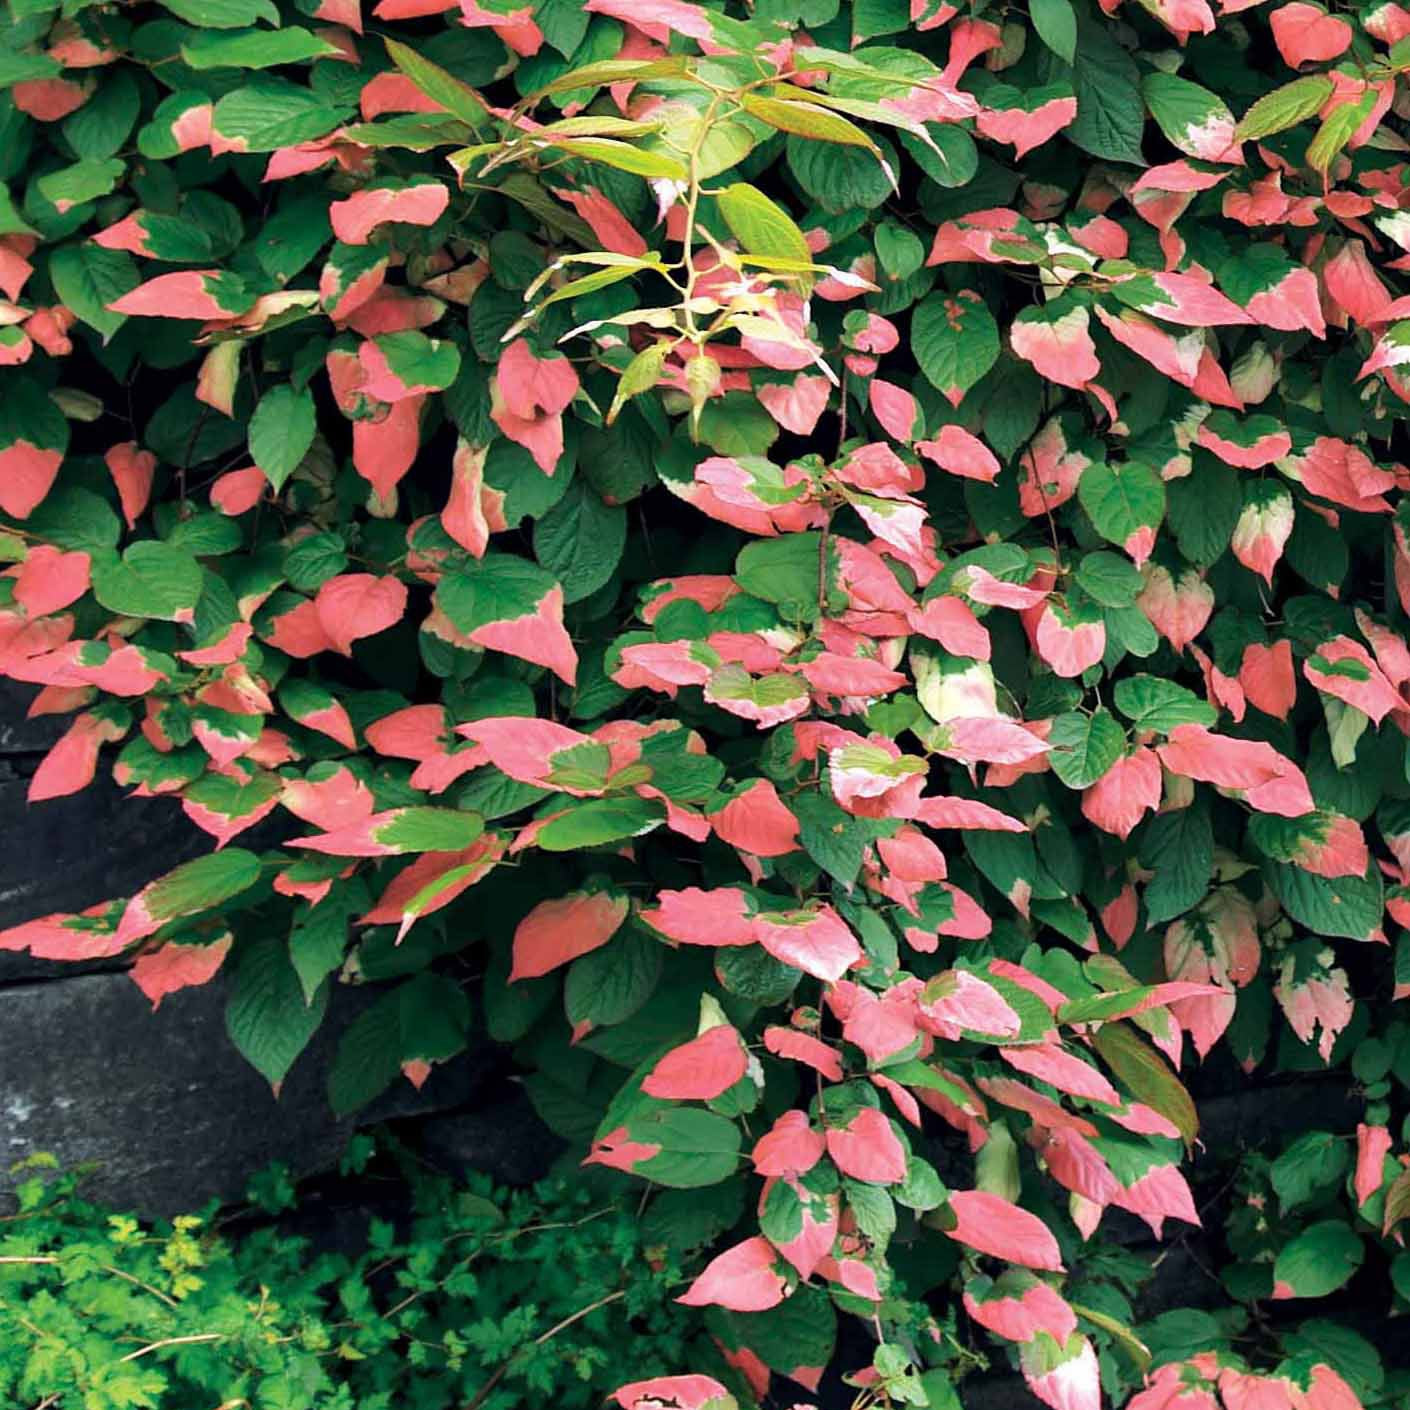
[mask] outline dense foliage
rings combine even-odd
[[[33,778],[35,801],[84,787],[108,744],[122,786],[174,800],[217,846],[128,897],[5,932],[0,946],[72,961],[124,955],[152,1000],[228,969],[230,1037],[277,1089],[342,981],[386,985],[342,1040],[329,1091],[343,1110],[462,1051],[472,1020],[516,1047],[538,1110],[595,1165],[665,1188],[647,1207],[717,1248],[684,1300],[704,1307],[747,1396],[779,1374],[811,1388],[834,1355],[834,1308],[863,1319],[875,1353],[851,1371],[864,1399],[942,1405],[994,1335],[1047,1403],[1069,1410],[1141,1389],[1139,1405],[1350,1407],[1397,1393],[1366,1340],[1315,1315],[1365,1268],[1377,1307],[1407,1303],[1403,1103],[1410,1030],[1388,1010],[1410,986],[1410,949],[1386,932],[1409,915],[1410,524],[1402,446],[1410,343],[1405,166],[1410,10],[1383,0],[1327,12],[1310,0],[1105,0],[955,7],[941,0],[378,0],[165,0],[157,7],[15,0],[0,62],[2,359],[0,669],[72,722]],[[1183,1168],[1199,1119],[1180,1075],[1219,1047],[1248,1072],[1348,1066],[1360,1117],[1248,1164],[1210,1206],[1228,1226],[1222,1309],[1132,1332],[1132,1265],[1105,1233],[1121,1220],[1199,1222]],[[698,1378],[628,1387],[623,1406],[718,1401],[723,1382]]]
[[[0,1396],[13,1410],[190,1410],[210,1406],[273,1410],[499,1410],[536,1402],[590,1410],[629,1372],[650,1376],[686,1353],[699,1317],[671,1303],[682,1276],[673,1258],[646,1247],[644,1230],[629,1207],[556,1182],[508,1194],[475,1177],[467,1187],[421,1175],[404,1188],[412,1216],[405,1230],[347,1212],[339,1220],[365,1247],[356,1257],[320,1249],[276,1223],[224,1229],[210,1211],[154,1224],[87,1202],[77,1176],[34,1163],[20,1184],[17,1208],[0,1222]],[[288,1217],[294,1198],[285,1176],[273,1169],[254,1181],[251,1192],[265,1210]]]

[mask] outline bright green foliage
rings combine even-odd
[[[60,1410],[174,1410],[178,1407],[250,1405],[269,1410],[455,1410],[471,1403],[502,1410],[532,1402],[589,1410],[625,1376],[640,1379],[677,1365],[700,1333],[700,1316],[670,1301],[682,1281],[682,1248],[647,1247],[649,1230],[624,1203],[560,1181],[510,1193],[474,1176],[465,1186],[420,1173],[401,1189],[412,1213],[404,1230],[375,1217],[354,1235],[358,1215],[346,1212],[348,1242],[365,1244],[356,1256],[318,1251],[278,1222],[297,1210],[287,1175],[276,1166],[251,1183],[256,1209],[186,1216],[154,1225],[85,1201],[78,1178],[35,1161],[19,1188],[18,1208],[0,1221],[0,1398],[6,1406]]]

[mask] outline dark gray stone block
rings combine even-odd
[[[335,1161],[352,1127],[333,1118],[322,1087],[329,1044],[318,1038],[295,1066],[278,1101],[260,1076],[232,1048],[224,1032],[224,990],[217,984],[172,994],[156,1011],[126,975],[103,973],[0,990],[0,1050],[5,1056],[0,1086],[0,1168],[36,1151],[50,1151],[66,1164],[99,1163],[86,1189],[94,1197],[147,1214],[170,1214],[198,1206],[210,1197],[238,1197],[249,1175],[275,1158],[302,1172]],[[0,1189],[9,1177],[0,1169]]]
[[[414,1139],[423,1154],[450,1174],[460,1176],[471,1170],[487,1173],[498,1183],[514,1186],[529,1185],[545,1176],[566,1145],[539,1119],[521,1086],[510,1081],[497,1098],[489,1093],[475,1110],[432,1115],[415,1123]]]
[[[325,1083],[338,1035],[376,993],[335,988],[329,1018],[289,1074],[277,1101],[264,1081],[232,1047],[224,1030],[225,986],[219,981],[168,996],[156,1012],[125,973],[98,973],[0,990],[0,1191],[12,1161],[45,1150],[67,1165],[96,1162],[99,1167],[87,1187],[92,1196],[146,1214],[169,1214],[191,1209],[211,1198],[238,1198],[251,1174],[276,1159],[301,1176],[333,1165],[356,1126],[417,1116],[483,1098],[485,1084],[499,1082],[490,1049],[479,1049],[435,1069],[419,1093],[403,1081],[355,1117],[337,1120],[328,1106]]]
[[[44,715],[31,720],[25,715],[41,687],[3,679],[0,683],[0,755],[31,754],[46,752],[67,729],[72,719],[72,715]]]
[[[176,800],[169,798],[130,798],[113,783],[103,765],[95,782],[82,792],[30,806],[26,801],[28,778],[13,768],[14,760],[0,765],[0,835],[7,843],[0,853],[0,930],[58,911],[76,912],[112,898],[129,896],[171,867],[211,849],[213,841],[188,821]],[[73,966],[37,962],[24,954],[0,953],[0,983],[74,973]]]

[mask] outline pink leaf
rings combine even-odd
[[[1269,19],[1276,47],[1288,67],[1297,68],[1304,63],[1329,61],[1340,56],[1352,43],[1352,27],[1343,19],[1330,15],[1319,5],[1298,0],[1270,12]]]
[[[748,1065],[747,1054],[739,1033],[729,1024],[721,1024],[708,1030],[693,1040],[672,1050],[660,1059],[642,1082],[642,1091],[654,1098],[665,1100],[712,1100],[721,1095],[745,1076]]]
[[[777,1270],[777,1256],[772,1245],[763,1236],[754,1236],[715,1257],[695,1280],[687,1292],[675,1300],[687,1306],[717,1305],[736,1312],[759,1312],[768,1310],[783,1301],[787,1290],[787,1281]]]
[[[963,478],[992,483],[999,475],[1001,466],[994,454],[975,436],[956,425],[946,425],[939,430],[935,439],[917,443],[916,449],[947,471]]]
[[[1084,816],[1100,829],[1125,840],[1147,812],[1159,808],[1162,783],[1161,765],[1157,755],[1148,747],[1138,746],[1115,763],[1097,782],[1084,791],[1081,808]]]
[[[770,1053],[788,1060],[800,1062],[832,1081],[841,1081],[843,1074],[840,1058],[836,1050],[819,1039],[793,1028],[770,1026],[764,1033],[765,1047]]]
[[[829,1126],[824,1130],[827,1153],[843,1174],[868,1183],[887,1185],[903,1182],[906,1177],[907,1162],[904,1151],[887,1117],[877,1108],[862,1107],[844,1127]]]
[[[328,580],[319,589],[315,599],[318,622],[333,649],[350,657],[352,644],[357,640],[380,633],[399,622],[404,614],[407,601],[407,587],[392,575],[378,577],[368,573],[343,574]]]
[[[589,187],[582,191],[561,190],[556,193],[573,206],[577,213],[592,229],[605,250],[639,258],[647,253],[648,247],[644,238],[615,204],[595,188]]]
[[[1028,1267],[1061,1272],[1063,1267],[1057,1241],[1044,1223],[1036,1216],[998,1195],[979,1190],[950,1192],[948,1203],[957,1220],[956,1228],[945,1231],[950,1238],[986,1254]]]
[[[733,888],[709,890],[687,888],[683,890],[664,890],[658,893],[656,908],[641,911],[640,919],[676,942],[712,946],[752,945],[757,939],[754,921],[744,892]]]
[[[504,839],[500,834],[486,833],[461,852],[426,853],[418,857],[395,878],[382,894],[374,907],[359,919],[360,924],[398,924],[398,945],[416,920],[442,909],[490,872],[504,851]]]
[[[1077,306],[1056,318],[1046,317],[1036,313],[1027,318],[1022,312],[1010,327],[1010,341],[1014,353],[1032,364],[1044,379],[1077,390],[1083,389],[1101,370],[1089,329],[1090,319],[1087,308]]]
[[[508,345],[500,356],[495,376],[497,385],[505,406],[512,416],[527,420],[542,412],[554,416],[566,410],[578,391],[579,380],[571,362],[560,356],[539,359],[526,339],[518,338]]]
[[[43,448],[23,439],[17,439],[0,451],[0,511],[18,519],[26,519],[50,492],[63,459],[63,451]]]
[[[764,949],[779,960],[827,982],[834,982],[864,956],[854,935],[831,907],[824,905],[815,910],[765,913],[756,916],[754,923],[755,936]]]
[[[548,669],[570,686],[575,684],[578,664],[577,653],[563,623],[563,588],[555,584],[539,601],[532,612],[482,625],[469,634],[475,644],[504,652]]]
[[[253,300],[247,296],[234,297],[233,306],[222,301],[222,283],[230,279],[221,270],[176,271],[148,281],[107,306],[111,311],[131,316],[146,316],[178,319],[221,320],[246,311]],[[224,297],[233,298],[234,286],[228,286],[232,291]]]
[[[607,943],[615,934],[628,914],[629,902],[625,896],[606,892],[574,892],[560,899],[541,902],[520,922],[515,931],[510,982],[539,977]]]
[[[445,211],[449,203],[450,190],[440,181],[426,179],[401,188],[368,188],[360,190],[343,200],[333,202],[328,211],[336,238],[347,244],[366,245],[373,231],[383,223],[394,222],[423,226],[433,225]]]
[[[1076,1315],[1056,1290],[1031,1274],[1011,1270],[992,1283],[987,1278],[973,1279],[965,1288],[963,1302],[969,1315],[987,1329],[1008,1340],[1021,1343],[1033,1340],[1041,1330],[1064,1344],[1077,1327]]]
[[[20,603],[31,618],[46,616],[72,604],[88,590],[90,579],[90,558],[88,553],[80,551],[64,552],[48,544],[38,544],[31,548],[15,573],[14,599]]]
[[[706,1375],[683,1375],[654,1378],[624,1385],[612,1393],[621,1410],[725,1410],[734,1400],[721,1383]]]
[[[801,373],[790,383],[769,383],[759,386],[756,392],[757,399],[781,427],[797,435],[811,435],[827,405],[831,386],[826,377]]]
[[[1120,1104],[1119,1094],[1106,1078],[1093,1066],[1053,1042],[1037,1044],[999,1048],[1000,1058],[1019,1071],[1045,1082],[1070,1095],[1115,1106]]]
[[[52,746],[30,780],[26,798],[31,803],[68,795],[80,791],[94,780],[100,744],[123,738],[127,727],[97,714],[83,714],[78,717],[56,744]]]
[[[1357,1157],[1354,1184],[1358,1206],[1363,1205],[1379,1190],[1385,1178],[1384,1162],[1394,1143],[1386,1126],[1361,1123],[1357,1128]]]
[[[776,857],[798,850],[799,822],[791,811],[782,803],[772,782],[766,779],[757,779],[721,809],[710,815],[712,828],[721,839],[740,850],[762,857]]]
[[[1100,1410],[1101,1398],[1100,1369],[1095,1351],[1086,1337],[1075,1333],[1063,1347],[1045,1337],[1025,1345],[1020,1355],[1020,1363],[1030,1390],[1052,1410]]]
[[[1041,145],[1074,121],[1077,114],[1077,101],[1075,97],[1061,97],[1047,100],[1031,112],[1018,108],[998,109],[981,109],[977,119],[978,132],[994,141],[1013,144],[1015,160],[1020,159],[1032,149]]]
[[[1105,626],[1100,617],[1090,621],[1071,617],[1060,604],[1050,600],[1044,608],[1036,629],[1036,643],[1039,654],[1059,676],[1070,678],[1078,676],[1102,660],[1106,644]]]
[[[223,963],[232,943],[232,938],[228,933],[213,943],[201,945],[169,942],[140,956],[131,969],[130,976],[156,1009],[164,997],[183,988],[203,985],[213,979]]]
[[[903,388],[879,378],[873,378],[868,385],[868,400],[871,411],[888,435],[905,444],[909,444],[916,433],[920,420],[916,399]]]
[[[822,1157],[826,1148],[824,1136],[812,1127],[806,1112],[795,1109],[782,1114],[767,1133],[755,1144],[752,1157],[757,1173],[764,1177],[805,1175]]]

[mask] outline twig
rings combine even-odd
[[[599,1299],[575,1312],[535,1339],[533,1346],[541,1346],[557,1334],[598,1309],[622,1299],[625,1295],[625,1290],[618,1290]],[[501,1365],[464,1408],[464,1410],[476,1410],[512,1366],[517,1353]]]
[[[157,1350],[172,1346],[217,1342],[225,1339],[225,1333],[204,1333],[164,1339],[149,1344],[120,1358],[120,1362],[130,1362]]]

